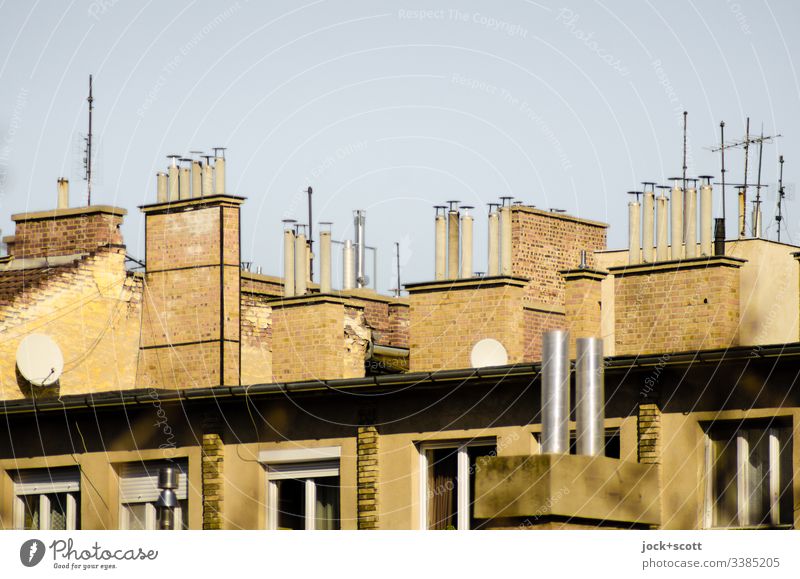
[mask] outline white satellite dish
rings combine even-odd
[[[471,366],[475,368],[499,366],[508,364],[508,354],[502,343],[495,339],[489,338],[481,340],[474,345],[471,352]]]
[[[49,386],[57,382],[63,372],[64,360],[60,348],[52,338],[43,334],[30,334],[21,341],[18,347],[16,357],[17,366],[20,373],[27,381],[36,386]]]

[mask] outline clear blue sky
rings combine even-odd
[[[115,204],[130,210],[123,230],[131,255],[143,256],[143,221],[136,206],[155,201],[155,173],[167,166],[166,154],[228,146],[228,191],[248,197],[242,217],[243,258],[273,274],[280,273],[281,218],[305,219],[305,186],[315,187],[315,220],[333,221],[335,238],[352,235],[352,209],[367,209],[367,242],[379,248],[378,285],[383,291],[393,285],[393,242],[401,241],[404,282],[431,279],[433,267],[433,204],[454,198],[476,206],[476,270],[485,270],[485,204],[505,193],[540,207],[567,209],[570,213],[611,223],[610,246],[625,244],[627,192],[644,180],[663,180],[681,172],[681,111],[689,110],[690,172],[719,175],[719,157],[705,149],[719,141],[719,120],[725,120],[730,138],[741,137],[748,114],[755,130],[785,135],[764,150],[764,180],[776,181],[778,153],[786,155],[786,181],[793,184],[800,169],[800,84],[795,57],[800,54],[800,4],[792,1],[548,2],[329,1],[271,2],[7,1],[0,3],[0,227],[9,234],[11,213],[54,207],[57,177],[70,177],[73,205],[84,203],[80,143],[86,128],[86,77],[95,74],[96,204]],[[774,238],[775,187],[765,191],[765,227]],[[787,209],[790,239],[800,241],[797,202],[792,193]],[[742,155],[730,154],[730,180],[741,181]],[[735,210],[731,191],[728,215]]]

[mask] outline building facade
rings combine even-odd
[[[303,293],[287,292],[284,279],[246,271],[240,258],[240,211],[246,199],[225,192],[224,175],[214,186],[184,190],[159,182],[159,202],[139,208],[146,215],[144,260],[128,257],[119,229],[126,210],[107,206],[56,209],[12,216],[17,225],[0,268],[0,395],[5,434],[0,437],[0,524],[4,528],[156,529],[157,473],[167,463],[180,470],[176,519],[182,529],[211,529],[796,528],[800,520],[800,447],[795,443],[800,417],[798,378],[800,290],[796,247],[762,239],[728,240],[723,253],[710,254],[705,247],[654,258],[656,253],[606,248],[606,224],[522,205],[501,208],[495,246],[499,256],[487,275],[474,276],[459,252],[448,251],[433,280],[406,285],[407,297],[387,297],[362,288],[323,291],[309,280]],[[603,337],[605,351],[605,454],[600,456],[542,453],[542,334],[567,328],[573,357],[576,338]],[[30,380],[25,371],[26,337],[44,335],[57,346],[64,364],[56,379]],[[475,346],[484,339],[501,344],[500,364],[475,363]]]

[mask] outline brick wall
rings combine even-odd
[[[51,337],[58,345],[65,361],[64,371],[58,383],[57,394],[64,395],[130,389],[136,387],[135,381],[140,327],[142,292],[142,277],[125,271],[125,248],[115,246],[105,248],[67,265],[39,269],[7,270],[0,272],[0,372],[0,399],[18,399],[32,394],[30,385],[16,373],[16,351],[21,340],[31,333],[42,333]]]
[[[405,286],[410,294],[410,368],[411,372],[458,368],[467,368],[471,366],[470,355],[473,346],[484,337],[498,339],[506,348],[510,363],[521,362],[524,356],[525,328],[523,297],[526,281],[517,279],[499,277],[473,280],[451,280]]]
[[[127,212],[123,209],[106,206],[89,207],[20,214],[11,216],[16,224],[14,240],[9,246],[9,252],[17,258],[55,256],[91,252],[102,246],[110,244],[121,245],[123,241],[120,229],[124,216]]]
[[[637,420],[638,460],[641,463],[654,464],[661,464],[661,411],[656,403],[639,404]]]
[[[606,224],[523,206],[512,206],[512,276],[530,279],[526,293],[526,300],[564,307],[564,280],[559,272],[577,267],[580,261],[580,250],[586,250],[588,267],[594,266],[594,251],[606,248]]]
[[[378,511],[378,482],[379,468],[378,464],[379,448],[379,435],[376,427],[372,424],[359,426],[357,434],[357,496],[358,530],[374,530],[379,529]]]
[[[241,376],[242,384],[268,383],[272,381],[272,309],[270,303],[274,298],[268,295],[246,292],[243,287],[241,298]]]
[[[602,337],[601,326],[601,282],[607,277],[607,273],[584,269],[578,269],[562,272],[565,282],[565,303],[566,323],[570,333],[570,355],[574,358],[576,338],[593,337]]]
[[[272,303],[272,364],[274,381],[283,382],[318,379],[331,379],[359,377],[364,375],[365,340],[369,340],[369,331],[363,323],[363,307],[348,303],[345,299],[328,295],[313,294],[278,300]]]
[[[709,257],[689,260],[613,268],[609,270],[615,277],[615,333],[616,355],[646,354],[722,348],[738,345],[739,307],[739,268],[744,261],[726,257]]]
[[[552,309],[547,310],[528,307],[524,307],[524,334],[525,340],[523,361],[530,362],[536,362],[541,360],[542,350],[542,334],[548,331],[567,328],[567,322],[563,312]]]
[[[170,203],[151,205],[142,208],[146,218],[146,282],[142,330],[139,376],[141,386],[168,389],[240,384],[240,316],[239,207],[243,199],[230,196],[215,196]]]
[[[369,291],[356,289],[345,292],[355,302],[363,306],[366,323],[372,330],[375,343],[381,345],[397,347],[408,347],[408,301],[404,299],[391,298]]]
[[[224,480],[223,472],[224,462],[224,446],[220,434],[216,432],[210,432],[202,434],[202,486],[203,508],[203,530],[218,530],[223,528],[223,502]]]

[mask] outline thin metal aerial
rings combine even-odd
[[[92,180],[92,136],[93,98],[92,75],[89,75],[89,93],[87,98],[89,115],[88,122],[88,133],[86,139],[86,147],[84,163],[85,165],[85,179],[87,182],[87,205],[91,206]]]
[[[306,191],[308,198],[308,239],[307,241],[310,253],[312,257],[309,261],[309,279],[313,279],[313,232],[312,225],[313,221],[312,216],[312,196],[313,190],[311,186],[309,186]]]
[[[783,155],[780,155],[779,160],[780,167],[779,172],[779,181],[777,209],[778,211],[776,218],[777,224],[777,239],[779,243],[781,240],[781,223],[783,219],[782,210],[782,203],[785,196],[785,192],[783,184],[783,173],[784,159]]]
[[[683,190],[686,191],[686,184],[687,178],[686,179],[687,166],[687,123],[688,111],[683,111],[683,155],[682,176],[682,180]]]
[[[397,264],[396,262],[397,272],[397,286],[395,292],[395,297],[401,297],[401,290],[402,284],[401,286],[400,267],[400,243],[395,241],[396,256]]]

